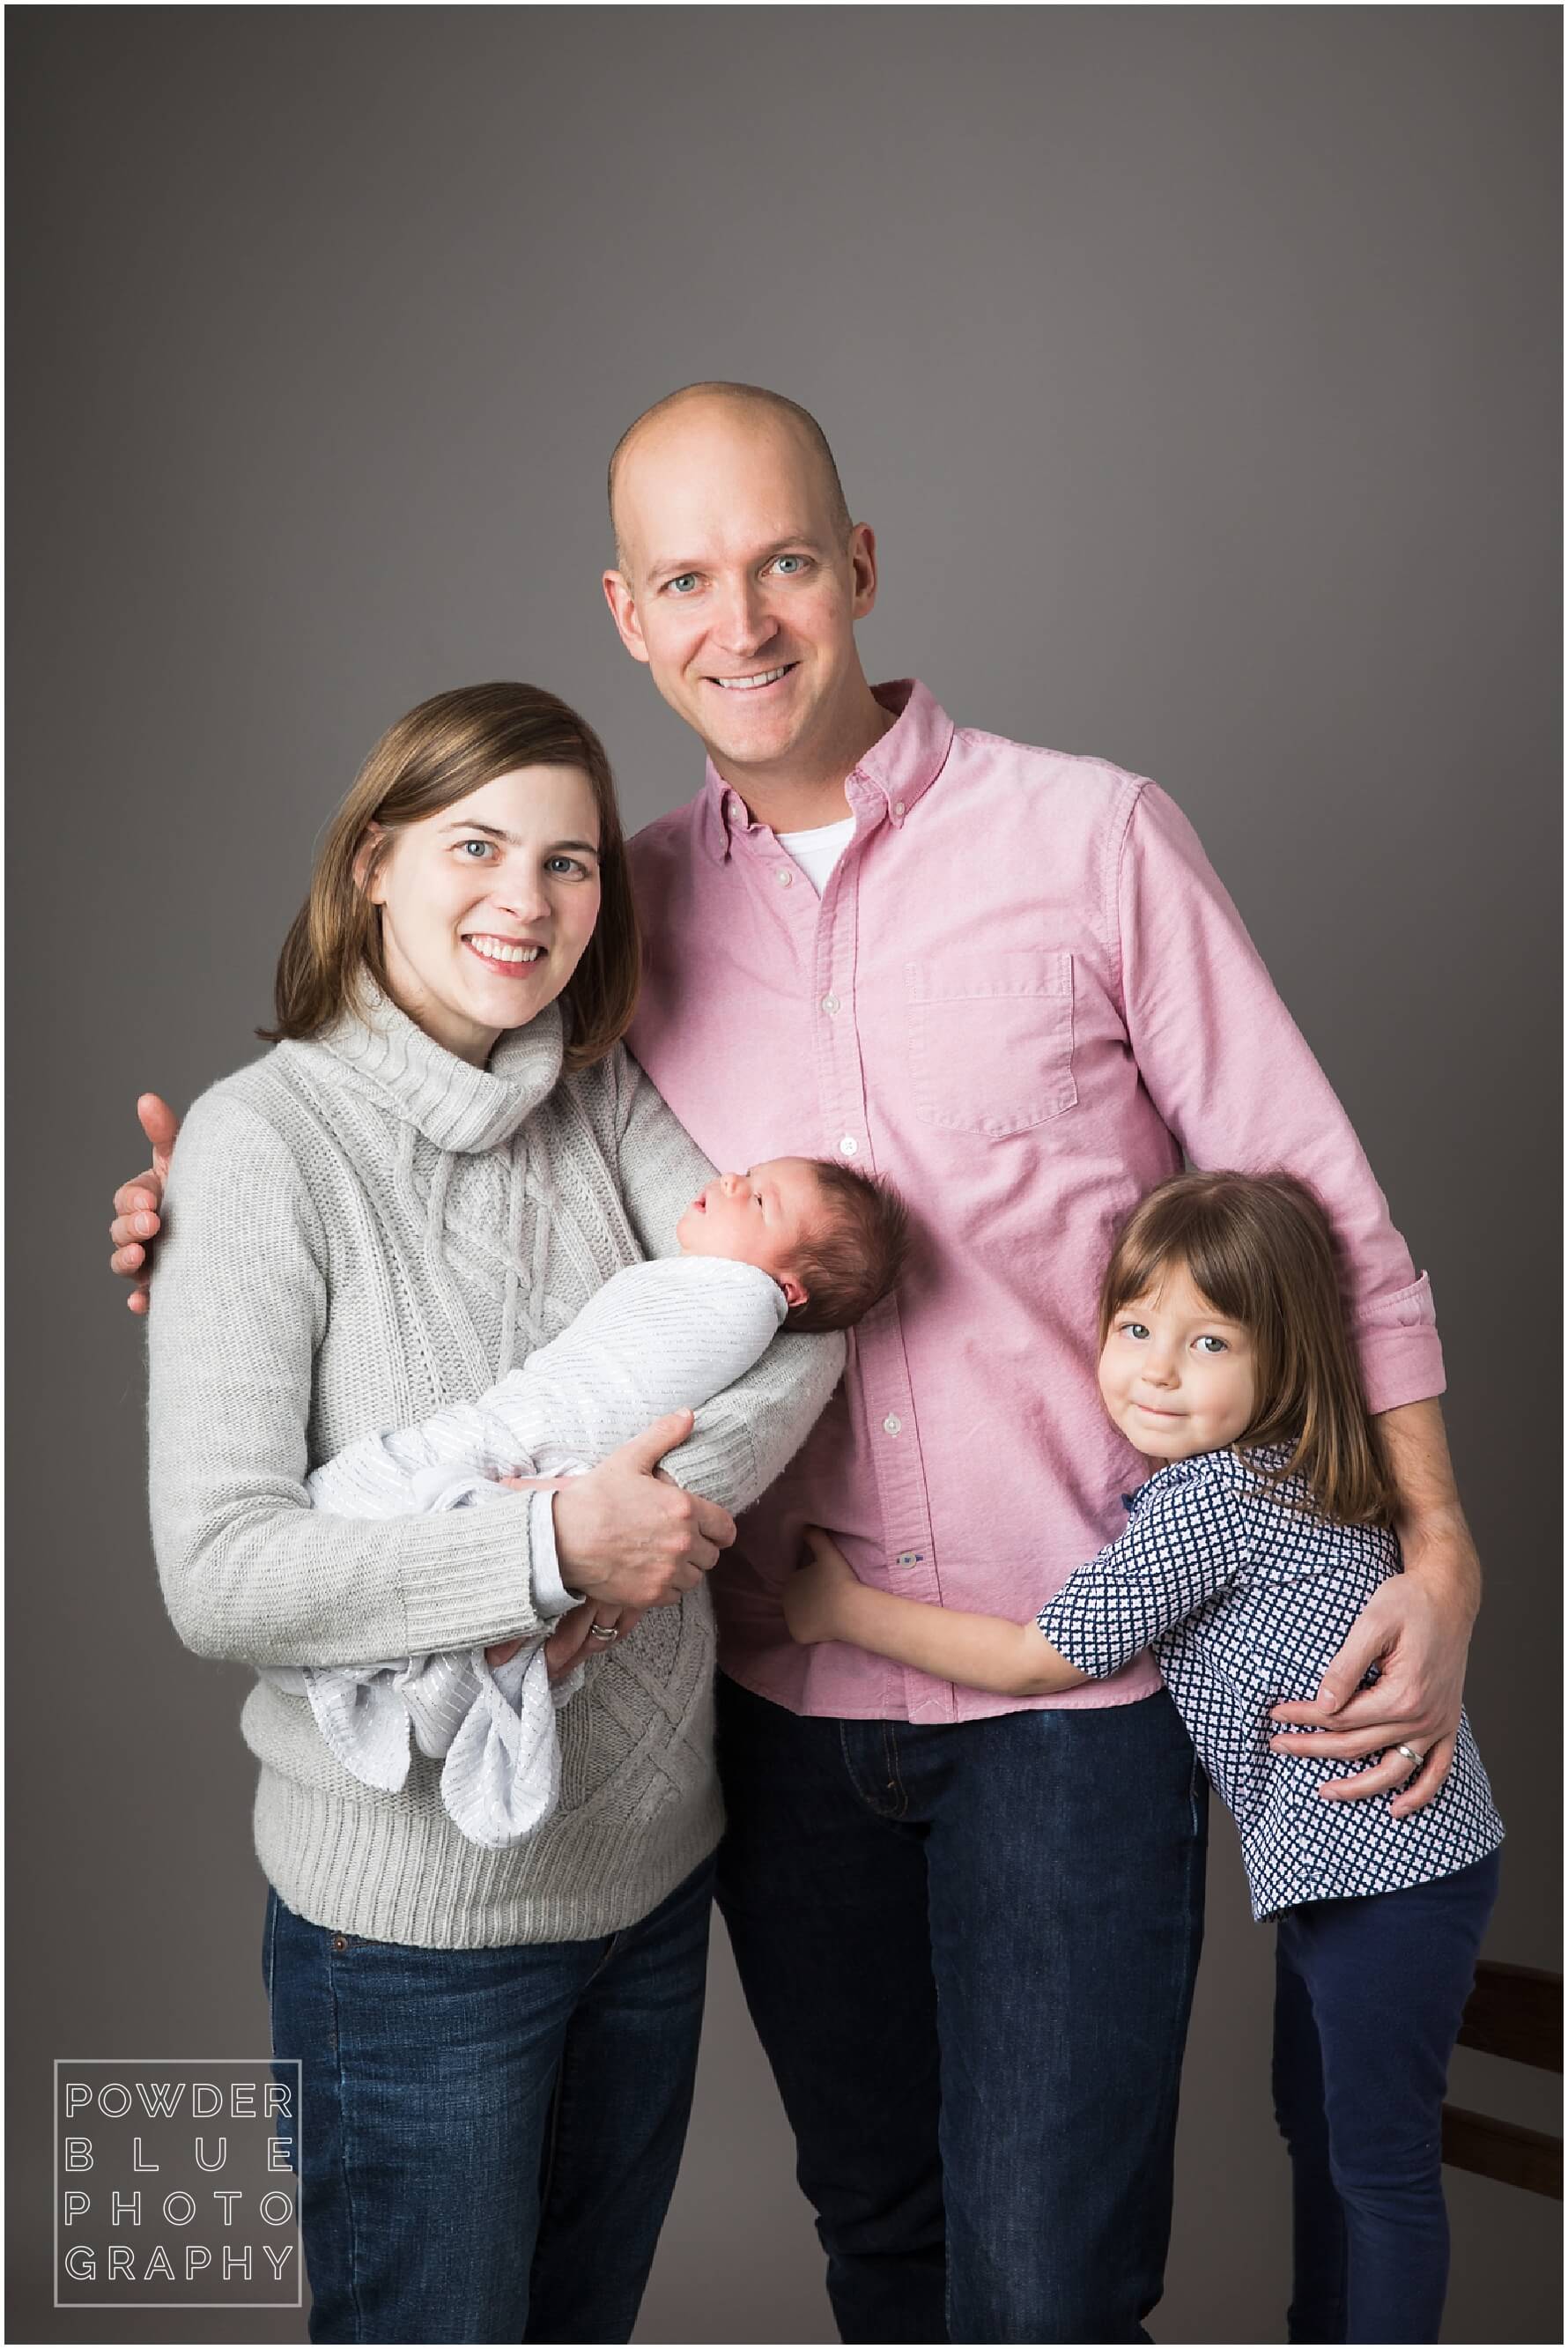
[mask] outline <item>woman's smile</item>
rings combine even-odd
[[[576,766],[535,766],[500,776],[431,816],[394,832],[368,886],[381,910],[383,957],[393,999],[438,1041],[475,1066],[483,1065],[501,1030],[525,1024],[561,995],[589,942],[600,907],[599,823],[591,780]]]
[[[484,964],[504,975],[523,969],[536,963],[548,950],[537,941],[516,941],[484,934],[466,934],[464,942]]]

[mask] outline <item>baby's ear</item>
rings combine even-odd
[[[790,1273],[775,1274],[777,1282],[786,1297],[787,1306],[792,1310],[808,1302],[808,1293],[802,1283]]]

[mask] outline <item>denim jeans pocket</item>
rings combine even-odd
[[[1038,1126],[1075,1107],[1073,957],[1068,952],[996,952],[949,957],[905,965],[911,1061],[917,1112],[922,1123],[946,1131],[1001,1139]]]

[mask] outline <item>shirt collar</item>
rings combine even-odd
[[[1191,1473],[1201,1469],[1226,1483],[1249,1487],[1254,1485],[1259,1466],[1271,1477],[1277,1476],[1291,1457],[1293,1447],[1288,1442],[1238,1450],[1234,1445],[1187,1456],[1164,1464],[1133,1493],[1122,1493],[1119,1497],[1130,1517],[1137,1513],[1150,1497],[1185,1481]],[[1291,1490],[1305,1486],[1305,1480],[1298,1477],[1288,1480]]]
[[[895,717],[895,724],[865,753],[845,781],[851,811],[858,815],[863,806],[883,810],[897,829],[944,768],[953,743],[954,725],[929,690],[916,679],[899,679],[872,686],[873,698]],[[728,854],[733,835],[757,830],[742,800],[709,761],[706,767],[701,830],[704,843],[717,862]]]
[[[356,1087],[414,1124],[426,1138],[446,1152],[486,1152],[508,1139],[554,1088],[562,1073],[565,1030],[560,1003],[548,1004],[525,1026],[501,1033],[485,1067],[475,1068],[440,1046],[366,979],[358,1004],[304,1049],[324,1050],[339,1062]]]

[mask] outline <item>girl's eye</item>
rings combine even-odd
[[[1212,1353],[1222,1353],[1229,1350],[1226,1342],[1212,1336],[1203,1336],[1195,1340],[1199,1349]]]
[[[1122,1325],[1122,1334],[1140,1340],[1148,1337],[1150,1333],[1146,1325],[1130,1321]]]

